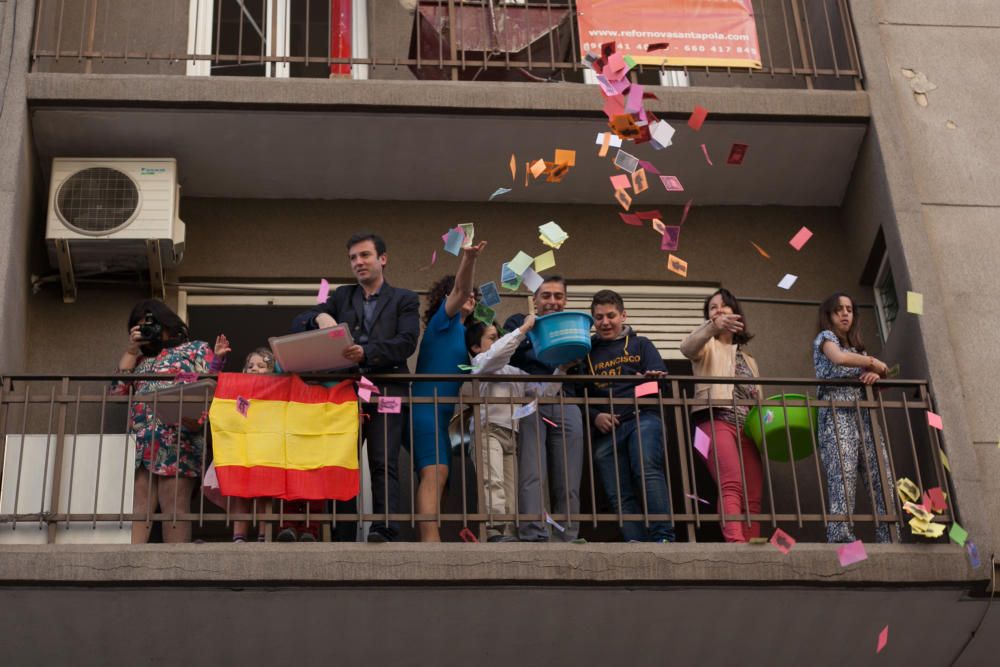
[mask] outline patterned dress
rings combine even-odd
[[[895,488],[883,440],[881,448],[882,464],[877,458],[870,415],[867,409],[860,410],[863,433],[859,429],[858,409],[852,408],[820,408],[819,413],[819,441],[820,455],[826,474],[830,514],[843,514],[854,513],[859,468],[864,480],[864,489],[874,495],[876,513],[885,515],[886,509],[879,467],[884,471],[890,489]],[[832,342],[846,352],[857,353],[856,349],[844,347],[834,331],[824,330],[816,338],[813,345],[813,360],[817,379],[858,378],[864,369],[834,364],[821,349],[826,340]],[[818,399],[853,402],[857,399],[863,400],[862,388],[855,386],[820,386],[818,388]],[[856,539],[848,522],[830,522],[827,527],[827,541],[833,543],[851,542]],[[889,526],[882,521],[876,530],[876,541],[890,542]],[[862,439],[864,443],[864,452],[860,451]],[[869,482],[869,470],[872,478]]]
[[[204,438],[201,430],[193,431],[181,427],[179,448],[176,436],[176,423],[163,423],[154,415],[152,402],[140,402],[137,397],[174,385],[172,378],[160,381],[115,382],[110,392],[115,395],[127,395],[131,385],[136,398],[131,407],[131,428],[136,440],[136,453],[135,468],[143,466],[153,474],[163,476],[198,477],[201,471]],[[212,365],[214,353],[209,344],[201,341],[191,341],[172,348],[163,349],[156,357],[140,357],[136,366],[131,372],[135,374],[162,374],[170,376],[184,372],[205,373],[213,372]]]

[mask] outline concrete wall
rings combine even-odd
[[[26,326],[29,291],[29,276],[26,270],[31,224],[37,214],[35,180],[37,169],[31,142],[25,92],[25,74],[28,68],[28,47],[32,25],[31,2],[0,2],[0,125],[0,313],[0,374],[20,372],[26,368],[27,346]]]
[[[904,316],[905,323],[893,331],[889,348],[918,350],[921,341],[945,427],[944,436],[959,497],[965,512],[964,521],[983,543],[1000,541],[1000,524],[994,519],[1000,511],[1000,459],[995,455],[1000,429],[995,408],[995,379],[1000,371],[1000,356],[985,351],[999,323],[995,262],[1000,242],[993,230],[1000,219],[1000,177],[993,165],[1000,146],[995,110],[1000,99],[995,63],[1000,55],[1000,9],[995,2],[980,0],[945,5],[925,0],[885,0],[876,4],[856,0],[851,3],[867,68],[875,140],[884,165],[886,189],[882,203],[867,198],[883,212],[890,201],[894,215],[882,220],[891,254],[906,261],[892,263],[900,297],[909,289],[924,294],[924,316]],[[926,93],[927,106],[919,105],[904,69],[921,71],[937,88]]]

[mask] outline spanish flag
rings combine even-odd
[[[241,497],[271,497],[289,500],[310,499],[348,500],[359,492],[359,469],[357,453],[359,424],[359,409],[352,381],[344,381],[331,388],[307,384],[295,375],[261,375],[223,372],[219,377],[209,415],[213,439],[214,460],[222,495]]]

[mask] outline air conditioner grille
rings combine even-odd
[[[139,201],[139,192],[135,183],[127,174],[115,169],[104,167],[94,167],[79,171],[62,183],[56,195],[56,212],[66,225],[80,233],[92,235],[106,235],[124,227],[131,221],[137,212]]]

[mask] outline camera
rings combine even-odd
[[[139,331],[141,339],[147,341],[160,341],[163,330],[163,326],[155,318],[152,313],[147,312],[141,322]]]

